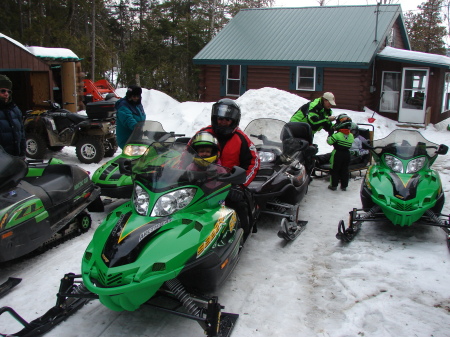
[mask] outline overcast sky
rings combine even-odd
[[[274,7],[299,7],[318,6],[319,0],[275,0],[275,4]],[[326,0],[326,6],[341,5],[373,5],[377,3],[377,0]],[[423,0],[394,0],[394,3],[397,3],[401,5],[403,12],[411,10],[417,10],[417,6],[427,1]]]

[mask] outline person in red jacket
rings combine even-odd
[[[237,103],[233,100],[225,98],[213,104],[211,115],[211,125],[201,129],[197,132],[208,132],[217,138],[219,144],[221,165],[231,169],[236,165],[246,170],[246,180],[243,186],[233,186],[225,201],[225,203],[236,211],[240,219],[246,238],[250,231],[250,214],[249,210],[251,207],[246,196],[246,187],[254,180],[259,168],[259,157],[255,146],[246,134],[239,128],[239,124],[241,117],[241,110]]]

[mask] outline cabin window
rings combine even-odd
[[[394,47],[394,41],[395,33],[394,28],[391,28],[391,29],[387,37],[386,38],[386,46],[389,46]]]
[[[297,66],[297,85],[296,89],[298,90],[311,91],[315,91],[315,87],[316,69],[315,67],[303,67],[299,66],[298,68]]]
[[[444,86],[443,95],[443,104],[441,113],[446,111],[450,110],[450,73],[446,73],[445,76]]]
[[[401,72],[394,72],[384,71],[383,73],[380,100],[380,111],[385,112],[397,113],[399,109],[399,101],[401,85]]]
[[[241,78],[241,66],[239,65],[228,65],[227,68],[227,80],[226,95],[229,96],[236,96],[236,97],[240,96]]]

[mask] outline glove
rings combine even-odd
[[[242,188],[238,185],[234,185],[236,186],[232,186],[228,195],[227,198],[228,199],[234,202],[242,202],[244,199],[244,192]]]

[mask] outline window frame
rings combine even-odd
[[[317,71],[317,67],[309,66],[297,66],[296,69],[296,90],[305,91],[316,91]],[[304,88],[299,88],[299,86],[300,78],[312,78],[313,80],[313,84],[312,88],[308,89]],[[313,75],[312,77],[308,77],[304,76],[305,77],[300,77],[300,71],[302,69],[313,69]]]
[[[240,97],[242,76],[242,66],[240,65],[226,65],[226,96],[235,97]],[[237,67],[239,67],[239,78],[230,78],[229,75],[230,66]],[[231,93],[229,93],[229,85],[230,81],[237,81],[238,83],[238,87],[237,85],[238,91],[238,93],[237,94]]]

